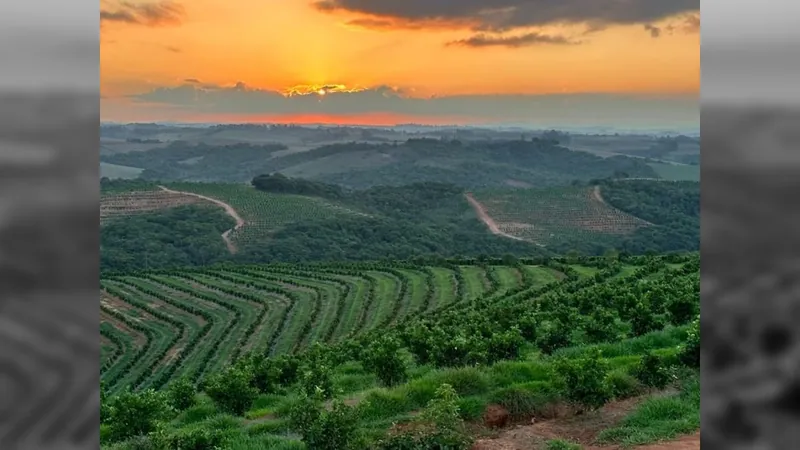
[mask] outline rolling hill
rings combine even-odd
[[[695,432],[699,427],[699,388],[693,320],[699,310],[699,257],[695,254],[664,257],[500,260],[398,261],[378,263],[335,263],[304,265],[222,265],[193,269],[128,272],[102,277],[101,330],[104,412],[101,428],[103,448],[128,449],[135,445],[178,445],[197,441],[232,449],[344,448],[357,442],[360,448],[394,449],[398,439],[450,439],[456,449],[467,449],[476,438],[489,449],[512,437],[486,438],[491,426],[484,411],[504,411],[504,421],[531,426],[531,417],[562,427],[529,448],[553,448],[553,440],[574,441],[584,445],[641,444]],[[326,420],[346,420],[349,425],[335,425],[340,435],[326,446],[302,447],[314,431],[303,426],[300,413],[318,427]],[[452,409],[450,434],[443,435],[423,427],[431,411],[443,403]],[[588,416],[606,418],[600,426],[573,414],[605,405],[618,412],[614,419],[602,407]],[[139,425],[135,429],[121,421],[135,410]],[[663,366],[677,374],[677,382],[655,368]],[[569,383],[584,370],[591,374]]]

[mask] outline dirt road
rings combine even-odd
[[[237,248],[230,238],[230,233],[241,228],[241,227],[245,225],[245,222],[233,207],[230,205],[217,199],[195,193],[182,191],[176,191],[163,186],[159,186],[160,189],[170,193],[192,196],[214,203],[222,207],[228,215],[232,217],[236,222],[234,228],[225,231],[221,236],[232,255],[237,252]]]
[[[488,214],[484,206],[473,197],[471,193],[465,193],[465,197],[476,212],[481,220],[483,221],[493,234],[516,240],[520,241],[524,241],[524,239],[511,235],[500,230],[496,223]]]

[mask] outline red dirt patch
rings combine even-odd
[[[490,428],[502,428],[506,426],[510,419],[510,414],[508,410],[499,405],[488,405],[483,415],[484,425]]]
[[[472,450],[544,450],[548,440],[561,439],[577,443],[583,446],[584,450],[616,450],[622,448],[616,445],[602,446],[594,444],[600,432],[614,426],[634,409],[646,396],[637,397],[609,403],[599,410],[582,414],[567,413],[566,417],[561,417],[551,420],[542,420],[534,419],[532,424],[513,427],[502,431],[494,439],[479,439]],[[672,441],[637,447],[641,450],[690,450],[699,449],[699,432],[694,435],[681,437]]]

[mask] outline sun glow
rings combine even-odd
[[[360,92],[366,90],[365,88],[351,88],[341,84],[327,84],[325,85],[299,85],[293,86],[285,90],[283,94],[288,97],[303,95],[315,95],[324,96],[328,94],[339,93],[351,93]]]

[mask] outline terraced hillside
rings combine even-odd
[[[206,373],[217,371],[240,354],[251,350],[275,355],[300,351],[314,342],[336,343],[360,334],[392,325],[405,318],[419,316],[465,304],[481,296],[517,287],[523,284],[542,285],[564,276],[553,269],[537,266],[478,265],[467,261],[460,264],[424,266],[407,263],[383,264],[293,266],[289,265],[247,265],[191,270],[156,272],[112,276],[101,280],[101,331],[104,349],[102,377],[111,388],[129,385],[140,388],[162,386],[173,377],[186,375],[197,381]]]
[[[467,450],[476,439],[482,448],[549,449],[557,440],[577,442],[582,446],[639,445],[695,434],[699,428],[699,330],[699,257],[695,254],[651,257],[506,260],[418,262],[251,266],[229,265],[205,269],[121,274],[101,280],[104,356],[102,375],[110,415],[102,419],[101,441],[115,449],[131,449],[146,442],[214,442],[218,447],[239,450],[291,448],[324,449],[351,448],[345,443],[363,438],[364,448],[407,448],[386,446],[387,439],[421,439],[412,435],[430,407],[445,401],[457,408],[454,420],[472,426],[455,428],[461,443],[451,448]],[[182,397],[182,406],[156,413],[145,428],[130,431],[121,416],[139,399],[155,406],[173,403]],[[353,421],[331,445],[320,445],[297,412],[315,422],[340,417]],[[488,411],[505,410],[504,426],[519,424],[487,440]],[[376,361],[394,364],[387,373]],[[120,391],[125,386],[134,386],[136,393]],[[595,411],[573,417],[587,408]],[[149,433],[159,422],[161,431]]]
[[[165,209],[183,206],[210,203],[196,196],[186,195],[163,190],[155,186],[126,192],[110,193],[101,195],[100,204],[100,216],[101,222],[113,219],[132,215],[145,214]]]
[[[629,234],[641,227],[650,226],[648,222],[608,205],[604,200],[599,186],[574,186],[547,189],[485,190],[472,194],[496,225],[499,231],[513,237],[543,245]]]

